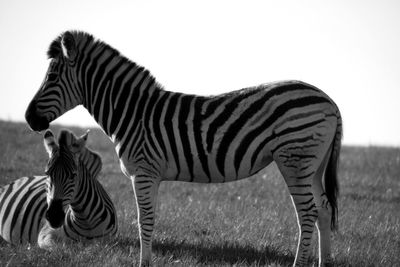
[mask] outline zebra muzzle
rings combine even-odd
[[[46,117],[42,116],[39,115],[36,106],[36,101],[32,100],[27,109],[25,114],[25,118],[31,130],[36,131],[41,131],[49,128],[49,122]]]
[[[50,204],[46,212],[45,217],[46,219],[49,223],[52,228],[58,228],[62,226],[65,218],[65,213],[63,209],[62,200],[53,200]]]

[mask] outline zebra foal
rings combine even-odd
[[[12,244],[37,244],[41,247],[50,249],[57,240],[90,240],[96,238],[103,238],[114,235],[117,231],[117,220],[115,208],[108,195],[97,179],[102,166],[101,158],[95,153],[85,147],[87,134],[78,139],[69,131],[63,130],[60,134],[59,144],[57,144],[52,131],[47,131],[44,135],[44,145],[49,154],[49,161],[46,170],[47,176],[36,176],[22,177],[7,185],[0,187],[0,234],[3,239]],[[59,227],[63,228],[57,230],[52,227]],[[65,192],[65,196],[61,195]]]
[[[330,233],[337,225],[337,197],[338,191],[337,168],[341,146],[342,120],[338,107],[323,91],[311,85],[298,81],[285,81],[260,85],[214,96],[200,96],[166,91],[146,69],[124,57],[115,49],[84,32],[67,31],[54,40],[49,47],[48,56],[51,60],[45,80],[27,108],[25,117],[32,130],[40,131],[48,128],[50,122],[78,105],[84,106],[114,143],[124,174],[132,180],[137,206],[141,249],[140,260],[142,266],[151,265],[151,246],[158,188],[161,181],[179,181],[209,183],[223,183],[247,178],[261,171],[273,161],[275,161],[288,187],[297,215],[300,233],[294,266],[307,266],[311,249],[311,238],[316,223],[319,235],[319,265],[328,265],[331,261]]]

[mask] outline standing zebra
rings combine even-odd
[[[47,176],[37,176],[23,177],[7,185],[0,188],[0,235],[8,242],[14,244],[36,243],[45,248],[51,248],[56,238],[79,240],[87,240],[114,235],[117,230],[117,220],[114,206],[106,192],[97,180],[102,165],[101,158],[96,154],[85,147],[87,134],[78,139],[71,133],[63,130],[60,134],[59,147],[55,141],[51,131],[47,131],[44,136],[44,144],[50,157],[47,169]],[[62,231],[55,230],[51,226],[58,227],[63,226]],[[71,152],[71,147],[75,147],[75,152]],[[65,217],[64,209],[68,211]]]
[[[287,184],[297,213],[300,234],[295,262],[296,267],[307,265],[311,249],[311,237],[316,222],[319,230],[320,266],[330,263],[330,235],[337,223],[337,195],[338,191],[337,168],[341,144],[342,128],[341,115],[335,103],[322,91],[308,84],[298,81],[287,81],[261,85],[215,96],[198,96],[166,91],[156,81],[149,71],[124,57],[115,49],[84,32],[67,31],[54,40],[49,47],[48,55],[51,60],[45,80],[27,108],[26,119],[31,128],[36,131],[47,129],[51,121],[78,105],[85,107],[115,144],[123,172],[132,179],[137,205],[141,248],[140,257],[142,267],[151,264],[151,244],[158,187],[161,181],[171,180],[208,183],[220,183],[239,180],[254,175],[275,161]]]

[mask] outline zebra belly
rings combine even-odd
[[[176,170],[175,166],[171,166],[163,171],[162,181],[181,181],[185,182],[206,183],[222,183],[235,181],[243,179],[248,178],[258,173],[267,167],[273,160],[272,156],[266,148],[256,159],[253,165],[254,166],[250,166],[250,159],[244,162],[238,172],[234,169],[233,164],[226,165],[225,171],[226,175],[222,176],[218,169],[217,165],[214,160],[209,160],[209,164],[210,176],[208,176],[202,167],[199,161],[194,162],[194,167],[193,174],[187,171],[182,171],[178,174]],[[229,162],[229,159],[226,160]]]

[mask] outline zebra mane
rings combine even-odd
[[[142,68],[147,71],[150,78],[157,84],[160,89],[163,89],[163,86],[157,82],[153,75],[151,74],[149,70],[127,58],[116,49],[105,42],[95,37],[91,34],[86,32],[74,30],[70,30],[62,33],[52,41],[47,52],[48,59],[59,57],[61,53],[62,55],[62,50],[61,45],[62,39],[65,33],[68,32],[73,35],[76,45],[77,43],[78,50],[82,48],[86,43],[88,48],[94,46],[100,50],[105,48],[109,52],[114,56],[119,58],[122,62],[130,64],[135,67]]]
[[[49,59],[58,57],[61,53],[62,49],[61,48],[61,44],[62,36],[60,35],[54,40],[53,40],[48,49],[47,54],[47,55]]]
[[[127,58],[122,55],[118,50],[112,47],[106,43],[96,38],[92,35],[86,32],[74,30],[70,30],[62,33],[54,39],[51,43],[47,52],[48,57],[51,58],[55,58],[59,56],[62,52],[61,44],[63,36],[64,36],[67,32],[73,35],[75,41],[77,44],[82,43],[88,43],[94,46],[96,46],[100,48],[105,48],[109,51],[115,56],[120,56],[123,60],[136,64]]]

